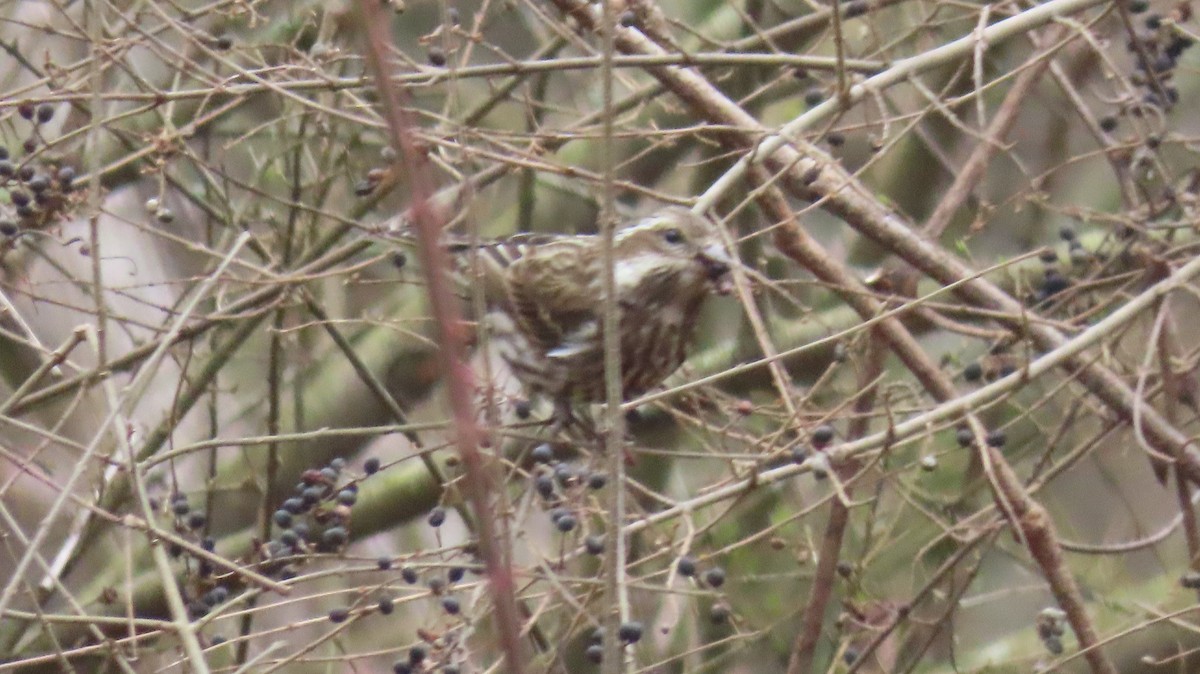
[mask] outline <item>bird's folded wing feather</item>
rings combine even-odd
[[[589,324],[595,324],[601,296],[600,283],[600,261],[593,246],[577,239],[563,239],[544,245],[530,248],[509,266],[506,274],[509,300],[522,328],[530,338],[547,351],[564,348],[570,336],[590,331]]]

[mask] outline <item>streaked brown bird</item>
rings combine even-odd
[[[555,402],[556,416],[569,415],[571,402],[599,402],[605,399],[603,344],[603,241],[596,235],[521,235],[478,245],[478,273],[489,308],[488,322],[496,349],[530,396],[548,396]],[[715,223],[684,208],[669,207],[618,231],[614,238],[614,273],[619,311],[621,367],[624,400],[656,387],[685,361],[703,301],[711,294],[729,292],[732,260]],[[460,252],[471,249],[464,245],[451,247]]]

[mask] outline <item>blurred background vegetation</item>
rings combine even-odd
[[[1190,3],[1140,0],[978,3],[932,0],[617,2],[611,139],[605,140],[600,5],[567,0],[385,1],[393,46],[388,76],[415,118],[420,160],[397,156],[382,113],[357,5],[350,2],[19,2],[5,3],[0,41],[0,517],[0,671],[505,671],[472,515],[465,505],[423,277],[406,232],[414,172],[433,179],[455,235],[595,232],[604,186],[603,144],[611,141],[620,218],[703,198],[737,243],[745,292],[710,302],[689,362],[646,401],[630,401],[627,476],[612,476],[594,439],[544,446],[546,406],[528,403],[484,347],[472,353],[496,491],[488,495],[511,558],[526,672],[600,671],[593,635],[608,615],[602,552],[615,535],[605,495],[627,491],[623,672],[1189,671],[1197,665],[1195,485],[1142,426],[1147,413],[1184,438],[1197,434],[1197,292],[1188,275],[1197,223],[1195,24]],[[1025,329],[1037,325],[1072,338],[1118,315],[1068,367],[1027,369],[1034,359],[1058,354]],[[798,181],[753,148],[789,122],[789,148],[823,168]],[[929,270],[944,255],[1016,303],[989,306]],[[1020,527],[1012,493],[1045,508],[1048,542]],[[1104,367],[1133,396],[1121,407],[1079,372]],[[904,333],[933,367],[921,372],[896,344]],[[877,210],[916,238],[885,237]],[[809,235],[809,257],[783,244]],[[979,392],[949,413],[946,401]],[[1169,276],[1176,291],[1152,296]],[[891,431],[915,417],[919,430]]]

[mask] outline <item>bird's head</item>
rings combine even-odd
[[[725,245],[717,224],[684,208],[671,207],[659,211],[618,232],[615,241],[617,262],[616,277],[618,286],[629,287],[669,275],[679,289],[689,288],[710,289],[721,294],[728,294],[732,288],[731,269],[734,262]]]

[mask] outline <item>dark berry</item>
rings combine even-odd
[[[604,538],[600,535],[590,535],[585,538],[584,546],[586,551],[593,556],[598,556],[604,552]]]
[[[35,176],[36,172],[33,166],[27,164],[20,167],[17,172],[17,176],[19,180],[26,182],[30,180]]]
[[[1059,237],[1064,241],[1069,242],[1075,240],[1077,237],[1076,233],[1073,228],[1067,226],[1063,226],[1059,231]]]
[[[591,473],[588,478],[588,486],[590,489],[597,490],[601,489],[607,484],[607,477],[604,473],[598,472]]]
[[[843,134],[836,132],[831,132],[826,135],[826,141],[831,147],[836,148],[843,146],[845,142],[845,137]]]
[[[542,463],[548,463],[553,460],[553,448],[548,444],[543,443],[534,448],[531,453],[531,457],[535,462]]]
[[[171,503],[172,511],[176,516],[184,516],[190,511],[190,507],[186,499],[187,498],[174,498]]]
[[[517,418],[523,420],[528,419],[532,413],[532,407],[529,401],[525,400],[518,400],[514,406],[514,413]]]
[[[972,382],[982,379],[983,371],[982,365],[978,362],[972,362],[965,367],[963,371],[963,377],[965,381]]]
[[[1200,588],[1200,572],[1194,571],[1190,571],[1180,578],[1180,582],[1181,586],[1187,589],[1196,589]]]
[[[791,461],[797,464],[802,464],[808,459],[808,453],[806,449],[802,447],[796,447],[791,450],[789,454]]]
[[[565,514],[556,520],[555,523],[556,528],[561,532],[566,533],[572,531],[577,525],[577,520],[572,514]]]
[[[1144,23],[1147,29],[1153,31],[1158,30],[1162,24],[1162,17],[1157,14],[1151,14],[1145,17]]]
[[[1131,0],[1128,4],[1128,8],[1130,12],[1135,14],[1144,12],[1148,10],[1149,6],[1148,0]]]
[[[381,460],[375,457],[371,457],[366,460],[363,467],[365,474],[372,475],[379,471],[381,466]]]
[[[406,265],[407,261],[407,257],[404,253],[400,251],[395,251],[392,256],[392,263],[394,267],[398,269],[402,269]]]
[[[294,497],[292,497],[285,500],[281,505],[281,509],[295,515],[301,514],[306,510],[305,505],[302,499]]]
[[[322,535],[322,543],[326,550],[335,550],[345,544],[348,539],[348,532],[343,526],[334,526],[325,530]]]
[[[422,645],[418,644],[410,648],[409,653],[409,662],[414,665],[418,665],[426,659],[427,655],[427,649]]]
[[[20,190],[12,190],[10,193],[10,201],[16,206],[27,206],[30,202],[31,197],[28,193]]]
[[[378,569],[383,570],[389,570],[392,566],[392,561],[390,557],[384,555],[377,558],[376,563]]]
[[[565,462],[560,462],[554,466],[554,476],[558,483],[565,487],[573,483],[576,476],[575,472],[570,465]]]
[[[962,447],[969,447],[972,443],[975,437],[969,427],[963,427],[956,430],[956,442]]]
[[[1006,442],[1006,434],[1000,430],[995,430],[988,433],[986,440],[989,446],[998,448],[1003,447]]]
[[[809,107],[814,107],[820,104],[826,96],[820,87],[814,87],[807,90],[804,95],[805,104]]]
[[[1099,125],[1102,130],[1107,133],[1110,133],[1116,129],[1118,125],[1118,118],[1111,116],[1105,116],[1099,120]]]
[[[585,652],[585,657],[593,663],[597,664],[601,663],[603,656],[603,646],[599,644],[593,644],[588,646]]]
[[[836,572],[844,578],[850,577],[853,572],[853,566],[847,561],[838,561],[836,568]]]
[[[201,548],[208,552],[214,552],[216,543],[214,538],[210,537],[204,537],[201,542]]]
[[[843,658],[844,662],[848,665],[852,665],[858,659],[859,655],[859,651],[854,648],[847,648],[843,654]]]
[[[412,674],[413,669],[409,662],[405,660],[397,660],[392,667],[393,674]]]
[[[624,644],[632,644],[636,643],[641,639],[643,632],[643,625],[637,621],[628,621],[621,624],[618,629],[618,637]]]
[[[390,615],[394,610],[394,601],[389,597],[384,597],[378,600],[377,607],[379,612],[384,615]]]
[[[337,480],[339,471],[330,465],[321,469],[319,473],[324,480],[331,483]]]
[[[205,514],[202,512],[193,512],[188,515],[187,522],[188,527],[194,530],[204,527],[206,520]]]
[[[49,121],[54,117],[55,109],[53,105],[48,103],[44,103],[37,108],[36,114],[37,122],[40,123],[45,123]]]
[[[442,600],[442,606],[446,613],[452,615],[460,614],[461,608],[460,602],[454,597],[444,597]]]
[[[626,27],[631,27],[637,25],[637,15],[632,11],[624,11],[618,18],[619,25]]]
[[[427,57],[430,64],[437,67],[442,67],[446,65],[447,61],[446,53],[440,47],[434,46],[430,46],[427,53]]]
[[[1050,273],[1055,270],[1049,270],[1045,275],[1041,289],[1042,293],[1045,297],[1050,297],[1070,287],[1070,280],[1058,272]]]
[[[7,160],[10,158],[10,154],[8,148],[0,145],[0,160]]]
[[[429,525],[436,528],[441,526],[445,522],[446,516],[446,512],[444,508],[440,506],[438,506],[432,509],[427,519]]]
[[[431,592],[435,595],[440,595],[444,592],[446,584],[442,578],[435,576],[428,581],[428,586]]]
[[[460,15],[458,9],[455,7],[448,7],[446,11],[446,17],[449,23],[453,25],[459,25],[460,21]]]
[[[224,602],[228,599],[229,593],[228,589],[223,586],[218,586],[207,592],[204,598],[204,602],[210,606],[216,606]]]
[[[276,525],[281,528],[289,528],[293,522],[293,514],[285,510],[281,509],[274,512],[273,516],[273,520]]]
[[[334,623],[341,623],[348,619],[349,615],[349,610],[343,607],[339,607],[331,610],[328,615],[329,620]]]
[[[720,567],[715,567],[708,570],[704,575],[705,583],[709,586],[715,588],[719,588],[725,583],[726,577],[725,571]]]
[[[347,506],[353,506],[357,499],[357,494],[354,490],[348,489],[343,489],[337,493],[337,501],[341,504]]]
[[[34,193],[41,193],[48,189],[50,185],[49,179],[44,175],[36,175],[28,181],[28,186]]]
[[[731,614],[729,606],[723,603],[717,603],[712,605],[709,611],[709,619],[714,624],[721,625],[727,623]]]
[[[28,120],[32,120],[34,118],[36,111],[35,106],[31,103],[23,103],[18,106],[18,112],[21,117]]]
[[[293,549],[297,547],[300,541],[300,538],[293,529],[284,529],[280,534],[279,541],[285,545]]]
[[[292,526],[292,530],[301,540],[308,540],[311,532],[307,524],[300,522]]]
[[[232,48],[233,43],[232,38],[226,35],[221,35],[214,38],[213,46],[220,51],[226,51]]]
[[[23,151],[27,154],[32,154],[37,148],[37,139],[32,137],[23,141],[22,146]]]
[[[16,169],[15,165],[7,159],[0,160],[0,178],[10,178],[15,175]]]
[[[548,500],[554,496],[554,483],[552,478],[547,475],[540,475],[535,478],[535,488],[542,497]]]
[[[419,576],[416,570],[408,566],[406,566],[401,569],[401,576],[404,581],[409,584],[415,584],[419,581]]]
[[[696,561],[693,557],[685,555],[678,560],[677,565],[677,570],[682,576],[691,577],[695,575],[697,570]]]
[[[449,568],[447,572],[447,578],[450,583],[456,583],[462,580],[465,574],[465,570],[463,567],[455,566]]]
[[[819,448],[829,443],[834,437],[834,428],[826,423],[815,428],[812,432],[811,439],[814,445]]]

